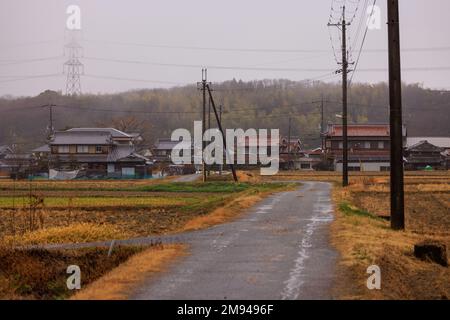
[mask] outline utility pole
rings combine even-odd
[[[323,151],[324,149],[324,141],[323,137],[324,133],[324,105],[323,94],[321,97],[321,120],[320,131],[321,147]]]
[[[202,154],[201,152],[202,158],[202,176],[203,182],[206,182],[207,177],[206,174],[206,167],[204,159],[204,150],[206,146],[204,139],[205,130],[206,126],[206,96],[207,74],[207,69],[202,69],[202,80],[201,84],[202,96],[202,107],[203,105],[202,112]]]
[[[347,60],[346,28],[351,24],[346,22],[345,17],[345,6],[343,6],[342,20],[341,23],[335,24],[328,24],[328,26],[334,26],[341,27],[342,35],[342,62],[340,63],[342,66],[342,102],[343,106],[342,119],[342,125],[343,147],[343,172],[342,183],[343,187],[348,186],[348,146],[347,123],[347,82],[348,66],[349,64]]]
[[[404,215],[404,188],[403,165],[403,135],[402,112],[401,81],[400,37],[399,34],[399,13],[398,0],[387,0],[388,20],[389,80],[390,118],[390,136],[391,140],[390,163],[391,213],[391,228],[397,230],[402,230],[405,228]]]
[[[53,121],[53,105],[50,104],[49,107],[49,130],[50,134],[52,134],[54,130]]]
[[[222,105],[219,105],[219,122],[222,123]],[[223,168],[223,164],[220,164],[219,167],[219,175],[222,175]]]
[[[291,167],[291,149],[290,145],[291,139],[291,117],[289,117],[288,126],[288,169],[292,168]]]
[[[211,129],[211,98],[209,98],[208,101],[208,129]],[[208,176],[210,176],[210,166],[208,166],[207,175]]]
[[[226,136],[221,123],[218,112],[217,111],[214,100],[212,96],[211,89],[209,84],[205,85],[209,95],[211,103],[220,132],[221,132],[223,142],[223,146],[224,150],[228,153],[227,149],[225,148],[227,147],[226,140]],[[234,181],[234,182],[238,182],[236,171],[233,164],[233,160],[230,160],[229,166],[230,166],[232,173]]]
[[[49,123],[47,129],[47,138],[50,139],[54,132],[53,117],[53,107],[56,105],[52,104],[47,104],[49,105],[45,105],[49,108]]]

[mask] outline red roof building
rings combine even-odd
[[[348,155],[349,171],[388,171],[390,168],[390,129],[389,124],[350,124],[348,127]],[[334,169],[338,171],[342,171],[343,140],[342,125],[338,124],[329,124],[324,136],[325,155],[333,162]],[[403,126],[403,131],[404,143],[406,143],[406,128]]]

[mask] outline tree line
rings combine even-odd
[[[47,137],[50,120],[49,104],[53,104],[53,125],[56,130],[62,130],[73,127],[111,127],[130,132],[140,132],[149,146],[159,138],[170,137],[171,132],[177,128],[192,129],[194,120],[202,120],[202,95],[195,85],[164,89],[143,89],[111,94],[87,94],[79,96],[66,96],[54,91],[46,91],[35,97],[0,97],[0,145],[13,143],[25,151],[45,143]],[[341,87],[339,83],[326,83],[318,81],[309,83],[286,80],[262,80],[246,82],[234,80],[212,84],[214,100],[217,106],[222,105],[222,120],[225,128],[279,128],[282,135],[287,135],[289,119],[291,117],[291,135],[300,137],[306,147],[315,147],[320,145],[320,135],[322,119],[322,103],[323,102],[323,123],[338,123],[341,110]],[[450,136],[450,92],[445,92],[426,89],[418,84],[403,85],[403,120],[407,127],[409,136]],[[388,87],[386,83],[370,84],[352,84],[349,94],[349,123],[385,123],[389,122],[388,95]],[[211,118],[211,127],[216,126],[213,112]]]

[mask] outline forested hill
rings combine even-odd
[[[169,137],[173,129],[180,128],[192,128],[193,120],[201,120],[202,95],[195,85],[168,89],[144,89],[114,94],[84,95],[77,97],[68,97],[52,91],[47,91],[35,97],[11,98],[5,97],[0,99],[0,144],[16,143],[24,149],[37,146],[45,141],[47,127],[49,123],[49,109],[45,104],[52,103],[56,105],[53,109],[54,128],[59,129],[74,127],[113,126],[126,131],[142,131],[149,145],[160,137]],[[280,128],[282,134],[287,134],[289,117],[291,118],[293,136],[300,136],[310,147],[319,145],[319,137],[321,117],[321,101],[323,96],[325,123],[341,121],[335,116],[341,112],[341,88],[339,84],[330,84],[318,82],[306,84],[284,80],[268,80],[245,82],[232,80],[222,83],[212,84],[215,103],[223,106],[223,125],[228,128]],[[404,122],[407,126],[409,136],[450,136],[450,92],[443,92],[424,89],[417,85],[405,85],[403,89]],[[349,122],[354,123],[375,123],[388,122],[388,86],[384,83],[374,85],[364,84],[353,84],[349,94]]]

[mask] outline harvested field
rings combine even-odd
[[[261,194],[278,190],[287,187],[281,184],[257,184],[220,182],[198,183],[174,183],[166,182],[161,184],[149,185],[138,180],[134,186],[127,182],[121,190],[116,182],[105,181],[100,183],[108,184],[114,183],[116,190],[92,190],[99,182],[93,180],[90,186],[87,181],[73,182],[78,187],[83,186],[83,190],[64,189],[58,190],[62,186],[61,182],[32,181],[31,198],[29,191],[13,189],[3,190],[0,199],[0,238],[9,243],[25,243],[30,244],[64,242],[80,242],[117,239],[164,234],[181,230],[190,220],[208,213],[240,196]],[[69,230],[77,225],[77,236],[61,236],[58,228]],[[97,237],[95,230],[109,230],[109,232],[99,232]]]

